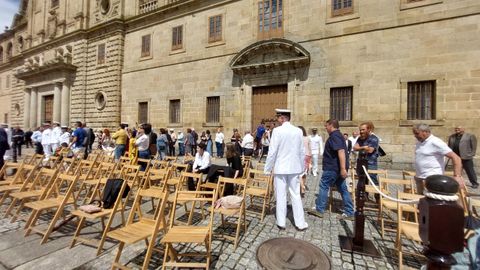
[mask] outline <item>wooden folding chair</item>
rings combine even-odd
[[[24,164],[24,160],[20,163],[16,163],[7,161],[8,162],[5,162],[3,167],[0,170],[0,179],[3,177],[4,180],[0,181],[0,186],[3,185],[7,185],[11,184],[12,180],[15,178],[15,174],[9,176],[8,173],[7,175],[8,170],[15,170],[18,172],[19,167]]]
[[[52,186],[49,190],[44,199],[26,203],[25,207],[33,209],[25,225],[26,229],[25,236],[29,235],[31,230],[44,236],[41,241],[41,244],[46,243],[55,226],[58,219],[64,215],[64,208],[68,205],[73,205],[74,209],[76,209],[75,198],[76,198],[75,191],[76,186],[79,179],[79,175],[75,175],[59,174]],[[46,231],[37,228],[36,223],[43,211],[56,210],[54,216],[50,222]]]
[[[125,209],[125,203],[122,199],[125,190],[127,186],[127,181],[122,180],[122,184],[119,192],[114,204],[112,208],[106,209],[102,207],[101,212],[91,213],[87,213],[83,211],[78,209],[74,210],[71,214],[78,218],[77,227],[71,243],[70,248],[73,248],[77,242],[77,241],[83,243],[95,246],[97,249],[97,256],[102,253],[107,234],[110,231],[113,220],[117,212],[121,211],[122,217],[122,225],[124,225],[125,221],[123,217]],[[81,237],[80,234],[87,220],[97,220],[100,219],[102,226],[102,235],[99,241],[94,239],[90,238]],[[102,179],[99,179],[98,184],[96,188],[98,190],[101,183],[102,183]],[[105,184],[109,181],[114,181],[113,179],[109,180],[105,179],[106,180]],[[105,223],[105,218],[109,217],[106,224]],[[102,191],[102,195],[105,190],[103,187]],[[128,198],[128,194],[124,197]]]
[[[166,269],[168,267],[200,268],[209,269],[211,260],[211,251],[213,215],[214,206],[210,208],[210,218],[207,224],[201,223],[194,225],[176,225],[173,218],[176,213],[176,207],[179,202],[185,203],[192,202],[192,204],[197,202],[201,204],[209,203],[213,206],[216,199],[216,192],[212,191],[187,191],[177,190],[175,197],[168,231],[162,239],[161,243],[165,244],[164,260],[163,261],[162,269]],[[181,259],[187,257],[205,257],[205,262],[186,262]],[[186,249],[192,250],[192,252],[180,253],[177,252],[173,246],[178,244],[184,244]],[[198,246],[202,245],[205,247],[205,252],[198,252]],[[195,247],[191,248],[193,244]]]
[[[192,180],[197,182],[197,191],[198,189],[198,185],[200,184],[203,177],[201,173],[182,172],[180,178],[178,182],[175,186],[175,191],[180,190],[186,190],[186,184],[189,178],[192,178]],[[181,201],[177,202],[177,205],[183,205],[185,210],[185,213],[189,213],[188,218],[188,220],[186,224],[191,224],[193,219],[195,206],[194,208],[193,204],[189,212],[188,207],[187,205],[189,201],[185,202],[184,203],[182,199]],[[169,205],[173,205],[174,203],[174,196],[169,196],[168,201]],[[204,219],[205,218],[203,206],[203,203],[201,207],[200,207],[202,219]],[[169,180],[167,180],[167,186],[166,188],[168,192],[169,190]],[[179,223],[185,224],[185,222],[178,220]],[[171,217],[174,219],[177,217],[173,216]]]
[[[418,199],[424,196],[416,195],[412,193],[413,191],[413,184],[412,180],[385,178],[379,177],[381,184],[380,189],[381,187],[382,192],[393,197],[395,192],[399,192],[403,193],[412,194],[415,196],[412,196]],[[389,213],[396,212],[398,207],[398,203],[390,200],[384,199],[383,196],[380,196],[380,204],[379,202],[380,210],[380,215],[381,235],[383,239],[385,235],[385,231],[396,232],[396,228],[394,229],[385,226],[386,222],[391,225],[394,225],[398,222],[391,217]],[[416,219],[416,215],[414,215],[413,219]],[[414,221],[418,222],[417,220]]]
[[[170,166],[169,162],[168,162],[164,160],[159,160],[155,159],[150,163],[152,163],[151,168],[158,169],[166,169],[166,168],[170,167]]]
[[[188,167],[188,164],[174,163],[172,165],[171,163],[172,171],[171,176],[168,180],[167,184],[171,186],[175,186],[175,187],[179,184],[182,173],[182,172],[186,172]]]
[[[114,174],[117,164],[115,163],[102,162],[99,165],[92,179],[87,179],[82,182],[79,189],[79,194],[85,189],[85,194],[83,204],[87,203],[87,201],[91,201],[95,199],[101,200],[99,185],[104,184],[109,177]]]
[[[172,163],[176,163],[177,161],[177,157],[175,156],[166,156],[164,160],[169,163],[171,164]]]
[[[158,249],[154,248],[159,232],[161,231],[166,232],[167,226],[164,212],[168,194],[165,189],[156,188],[154,189],[150,188],[146,189],[141,188],[138,191],[132,206],[132,210],[129,215],[126,225],[124,227],[108,232],[107,237],[120,241],[118,250],[112,265],[112,269],[130,269],[119,262],[123,249],[126,244],[133,244],[143,240],[146,242],[147,249],[142,269],[147,270],[153,251]],[[157,209],[153,216],[146,213],[142,213],[141,209],[141,204],[143,199],[149,199],[153,200],[158,199]]]
[[[234,251],[238,245],[238,241],[241,228],[243,227],[244,235],[246,232],[247,227],[246,224],[246,209],[245,204],[247,184],[247,179],[239,178],[235,179],[233,178],[219,177],[217,185],[217,194],[221,194],[218,199],[221,199],[224,195],[225,185],[228,184],[236,185],[236,192],[234,195],[242,198],[242,202],[238,208],[225,208],[221,206],[218,208],[212,205],[214,209],[214,214],[221,214],[221,220],[223,228],[227,223],[225,220],[225,216],[229,217],[233,217],[237,219],[236,223],[227,222],[236,226],[236,232],[234,237],[227,235],[221,235],[225,238],[234,241]]]
[[[421,252],[415,252],[413,253],[404,251],[402,247],[402,236],[414,242],[421,243],[421,239],[419,233],[418,215],[419,213],[417,205],[410,205],[398,203],[397,210],[397,232],[396,241],[395,245],[398,253],[399,269],[403,269],[403,253],[409,253],[410,255],[421,256]],[[398,192],[398,199],[411,200],[416,200],[421,195],[406,193]],[[417,217],[414,222],[404,220],[404,213],[410,213]]]
[[[38,200],[43,198],[54,182],[59,171],[55,169],[41,168],[39,172],[35,177],[30,187],[27,185],[25,185],[17,192],[9,194],[12,199],[10,205],[7,209],[5,213],[4,217],[8,217],[11,213],[12,217],[11,222],[13,223],[18,219],[27,220],[21,217],[21,212],[24,208],[24,204],[30,201]],[[17,205],[16,211],[13,214],[12,212]]]
[[[59,173],[62,173],[71,175],[75,174],[77,167],[80,163],[80,160],[74,157],[66,158],[68,157],[63,157],[58,167],[59,171]]]
[[[23,163],[18,167],[18,170],[14,178],[10,182],[10,184],[6,185],[0,185],[0,192],[1,195],[0,200],[0,205],[2,205],[4,201],[8,198],[10,193],[15,192],[19,190],[23,187],[29,187],[34,178],[36,172],[37,166]]]
[[[273,179],[273,175],[265,175],[263,171],[259,170],[251,169],[247,172],[248,181],[247,183],[246,194],[250,199],[250,203],[247,209],[247,212],[250,213],[258,214],[258,211],[251,210],[251,208],[256,208],[261,206],[255,204],[255,198],[258,198],[263,201],[261,207],[261,212],[260,216],[262,223],[266,214],[267,206],[270,212],[270,198],[272,186]]]

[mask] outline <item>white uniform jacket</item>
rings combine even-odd
[[[62,132],[60,127],[54,127],[51,133],[50,140],[50,144],[59,144],[60,140],[60,135],[61,137]]]
[[[274,129],[271,138],[268,154],[264,170],[267,174],[273,170],[273,174],[301,174],[304,170],[304,163],[305,151],[303,141],[303,134],[300,129],[290,124],[290,122],[284,122],[283,125]]]
[[[50,144],[51,139],[51,135],[52,131],[51,129],[45,129],[42,133],[42,137],[41,144],[44,145]]]

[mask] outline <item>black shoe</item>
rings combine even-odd
[[[277,225],[277,228],[281,231],[287,230],[286,229],[286,228],[281,226]]]
[[[479,187],[479,184],[477,183],[473,184],[472,183],[472,188],[475,189]]]
[[[296,230],[300,232],[306,231],[308,228],[308,224],[306,224],[307,226],[303,228],[301,228],[301,229],[296,226],[295,227]]]

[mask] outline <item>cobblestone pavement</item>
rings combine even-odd
[[[330,257],[333,269],[397,269],[397,256],[394,249],[395,233],[387,233],[385,239],[381,238],[379,227],[375,213],[369,211],[365,224],[365,238],[372,240],[381,254],[381,258],[375,258],[342,252],[339,245],[338,236],[343,235],[353,236],[352,221],[338,220],[340,203],[336,203],[333,212],[326,214],[324,218],[319,218],[306,214],[306,219],[309,225],[308,231],[299,232],[294,228],[290,211],[286,231],[279,231],[276,226],[274,212],[270,212],[262,223],[257,215],[247,215],[248,228],[246,233],[241,235],[239,246],[234,251],[232,242],[215,238],[212,244],[213,252],[212,269],[258,269],[255,253],[258,245],[269,239],[277,237],[293,237],[307,241],[320,248]],[[24,238],[23,221],[11,223],[9,218],[4,218],[3,214],[6,208],[5,203],[0,209],[0,270],[5,269],[110,269],[116,250],[116,244],[108,241],[106,245],[107,251],[97,258],[95,255],[95,248],[84,245],[77,245],[71,249],[69,247],[76,224],[72,221],[53,234],[49,241],[45,245],[40,245],[40,237],[36,233]],[[139,268],[142,264],[145,253],[145,243],[142,242],[125,247],[121,262],[126,263],[128,267]],[[309,190],[304,199],[304,206],[307,210],[313,206],[318,189],[319,177],[308,176],[308,184]],[[154,252],[149,269],[158,269],[162,267],[163,252]],[[405,256],[404,263],[410,268],[419,268],[423,260],[413,256]],[[91,234],[102,227],[97,223],[87,223],[87,227],[82,234]],[[405,240],[404,244],[408,250],[419,252],[421,247]],[[218,218],[214,222],[214,232],[223,232],[219,227],[220,222]],[[401,177],[398,172],[389,172],[394,177]],[[163,250],[162,246],[158,244],[159,249]],[[334,195],[338,198],[338,192]]]

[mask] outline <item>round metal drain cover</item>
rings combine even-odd
[[[256,255],[258,264],[264,269],[272,270],[281,269],[298,270],[331,269],[331,263],[329,258],[322,250],[310,243],[299,239],[291,238],[273,238],[264,242],[258,247]]]

